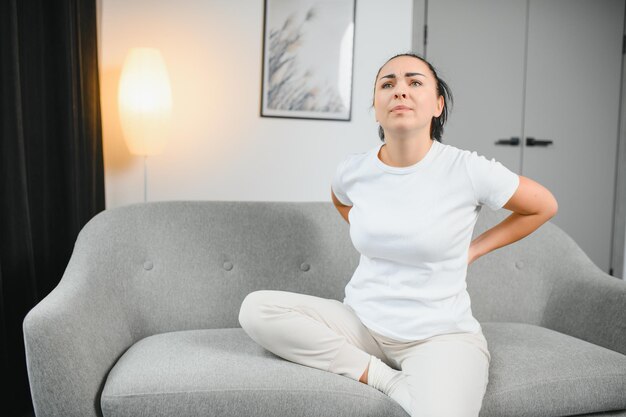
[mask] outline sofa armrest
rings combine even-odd
[[[60,283],[26,315],[23,325],[27,369],[34,409],[37,417],[56,416],[101,416],[100,394],[109,371],[121,355],[133,342],[130,324],[125,310],[121,305],[123,288],[117,288],[108,277],[116,273],[114,268],[89,245],[95,242],[81,242],[80,235],[76,247]]]
[[[565,264],[559,277],[555,278],[555,284],[548,300],[542,319],[542,326],[573,336],[621,353],[626,355],[626,281],[607,274],[596,266],[587,257],[572,262],[561,260]]]

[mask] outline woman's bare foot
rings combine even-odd
[[[359,381],[365,384],[367,384],[368,380],[368,377],[369,363],[365,370],[361,377],[360,377]]]

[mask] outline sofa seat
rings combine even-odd
[[[386,395],[373,388],[339,375],[287,361],[260,347],[240,328],[179,331],[154,335],[138,341],[123,354],[108,375],[101,397],[101,409],[104,417],[173,416],[267,417],[286,416],[332,417],[353,416],[407,417],[405,411]]]
[[[481,324],[491,353],[490,378],[481,411],[481,417],[512,416],[553,416],[585,415],[596,412],[619,410],[615,415],[626,415],[626,361],[626,355],[599,346],[571,336],[542,327],[523,323],[487,322]]]
[[[286,361],[265,350],[248,337],[241,328],[179,331],[154,335],[140,340],[124,353],[108,375],[101,398],[101,405],[104,417],[133,416],[268,416],[284,415],[299,416],[391,416],[406,417],[404,410],[390,398],[373,388],[342,376]],[[595,412],[626,409],[626,356],[619,353],[555,331],[529,324],[488,322],[482,324],[492,357],[489,382],[480,417],[585,415]]]

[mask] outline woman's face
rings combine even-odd
[[[391,132],[405,133],[409,131],[422,131],[426,129],[430,137],[430,124],[433,117],[438,117],[443,110],[444,100],[443,96],[438,96],[436,80],[428,66],[422,60],[409,56],[401,56],[391,60],[382,67],[377,77],[374,96],[374,104],[376,119],[386,133]]]

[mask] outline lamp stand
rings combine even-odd
[[[144,202],[147,202],[147,155],[144,155]]]

